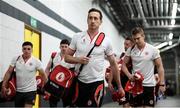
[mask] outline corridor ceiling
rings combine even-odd
[[[139,26],[144,28],[147,42],[155,46],[161,50],[159,51],[165,51],[178,45],[179,45],[180,41],[180,0],[100,0],[99,3],[100,5],[108,15],[112,21],[116,26],[121,34],[125,37],[130,36],[131,34],[131,29],[134,27]]]

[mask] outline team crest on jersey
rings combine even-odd
[[[65,76],[63,72],[59,72],[56,76],[56,80],[59,82],[65,81],[64,80]]]
[[[89,107],[92,103],[92,101],[90,100],[88,100],[88,103],[87,103]]]
[[[153,102],[155,101],[151,100],[150,99],[149,104],[153,105],[155,103]]]
[[[28,64],[31,66],[34,64],[30,63]]]
[[[150,53],[146,52],[145,51],[145,55],[148,55]]]

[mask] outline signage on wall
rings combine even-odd
[[[30,22],[31,26],[37,28],[37,20],[35,18],[31,17]]]

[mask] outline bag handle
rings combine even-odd
[[[16,75],[15,70],[16,65],[18,60],[20,57],[20,55],[19,55],[16,60],[14,68],[12,73],[11,74],[10,79],[9,77],[9,82],[13,77],[14,76]]]
[[[51,67],[51,71],[52,70],[54,63],[53,65],[53,61],[57,53],[58,52],[52,52],[51,57],[52,61],[50,69]]]
[[[94,48],[94,47],[98,46],[96,47],[100,46],[103,41],[105,37],[105,35],[102,31],[98,36],[95,42],[93,47],[91,49],[86,56],[86,57],[90,57],[89,56],[92,52]],[[80,73],[80,71],[82,71],[84,64],[80,64],[82,65],[80,66],[78,76]]]

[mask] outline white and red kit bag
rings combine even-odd
[[[70,71],[70,70],[65,67],[62,66],[62,65],[58,65],[51,71],[49,76],[48,81],[45,85],[44,87],[45,91],[56,97],[61,98],[65,97],[68,93],[72,85],[73,81],[75,78],[76,77],[75,72]]]

